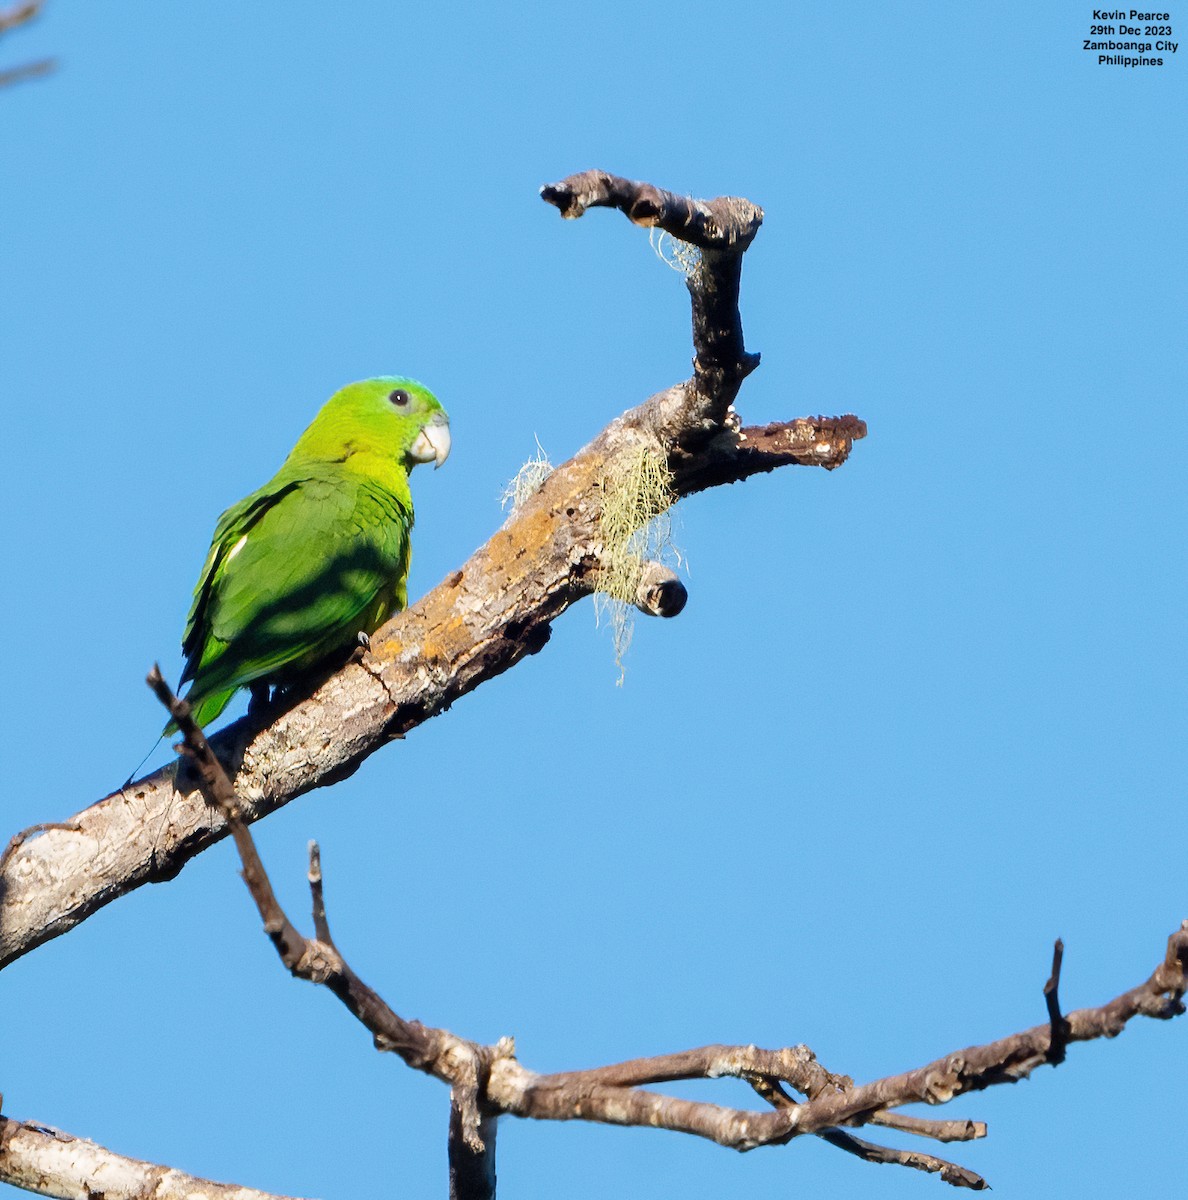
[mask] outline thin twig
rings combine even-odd
[[[1064,946],[1062,940],[1057,937],[1054,946],[1051,974],[1044,986],[1043,991],[1049,1018],[1049,1045],[1047,1053],[1047,1062],[1054,1066],[1064,1062],[1068,1035],[1068,1023],[1061,1014],[1058,993]]]
[[[316,940],[336,949],[329,927],[324,903],[323,882],[319,844],[315,841],[310,841],[309,846],[310,863],[308,873],[308,881],[311,889],[312,915]]]
[[[936,1174],[945,1182],[953,1186],[976,1190],[987,1190],[989,1185],[983,1177],[969,1169],[934,1155],[921,1152],[878,1145],[839,1130],[829,1130],[820,1135],[827,1142],[870,1163],[896,1165]]]
[[[14,67],[0,70],[0,89],[28,80],[41,77],[51,73],[57,67],[57,60],[53,58],[45,58],[18,65]]]

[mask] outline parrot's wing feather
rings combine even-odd
[[[323,475],[308,474],[262,497],[258,493],[241,504],[242,514],[220,523],[219,551],[206,570],[189,640],[194,646],[186,671],[202,694],[241,686],[284,670],[296,673],[348,643],[360,631],[371,633],[403,601],[409,554],[410,513],[391,493],[366,481],[328,472]]]
[[[192,676],[191,667],[196,666],[205,632],[205,614],[211,598],[213,585],[220,568],[235,544],[269,507],[277,503],[302,482],[295,477],[284,481],[279,475],[266,485],[229,508],[220,516],[213,535],[211,546],[199,577],[187,617],[182,644],[183,653],[194,662],[187,662],[183,683]]]

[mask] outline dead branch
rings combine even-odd
[[[0,1116],[0,1182],[63,1200],[95,1200],[96,1196],[117,1200],[289,1200],[293,1199],[235,1185],[213,1182],[162,1166],[122,1156],[92,1142],[37,1123]]]
[[[40,14],[45,0],[28,0],[28,2],[17,4],[0,11],[0,37],[28,23]],[[33,78],[47,74],[55,68],[57,61],[49,57],[18,65],[14,67],[0,70],[0,88]]]
[[[39,15],[45,0],[27,0],[27,2],[16,4],[0,11],[0,35],[6,34],[16,28],[29,22]]]
[[[26,80],[43,76],[52,72],[56,66],[56,59],[46,58],[19,65],[16,67],[0,70],[0,89]]]
[[[499,1114],[546,1120],[581,1120],[689,1133],[740,1151],[784,1143],[810,1133],[867,1162],[898,1165],[936,1174],[950,1185],[980,1190],[989,1186],[977,1173],[933,1155],[875,1145],[836,1127],[878,1123],[939,1140],[971,1140],[986,1134],[983,1123],[923,1120],[885,1111],[912,1102],[943,1104],[963,1093],[1021,1079],[1037,1066],[1051,1063],[1055,1021],[982,1046],[970,1047],[925,1066],[861,1086],[826,1070],[805,1045],[769,1051],[753,1046],[714,1045],[582,1071],[538,1075],[519,1064],[511,1038],[487,1046],[401,1017],[354,973],[328,936],[320,858],[311,844],[310,882],[317,939],[306,939],[296,931],[277,901],[227,774],[189,714],[189,705],[173,696],[155,668],[148,680],[184,734],[183,748],[230,827],[243,862],[243,874],[268,933],[285,965],[295,976],[328,987],[372,1034],[376,1048],[395,1052],[409,1065],[451,1085],[450,1154],[451,1200],[489,1200],[494,1194],[494,1128]],[[1184,1012],[1182,998],[1188,987],[1188,922],[1170,936],[1165,957],[1147,981],[1100,1007],[1079,1010],[1062,1019],[1064,1043],[1116,1036],[1134,1015],[1168,1019]],[[725,1076],[747,1080],[775,1111],[759,1112],[682,1099],[648,1090],[650,1086],[676,1080]],[[1063,947],[1059,949],[1046,992],[1051,1007]],[[782,1089],[785,1083],[807,1098],[799,1103]]]
[[[867,430],[857,417],[809,418],[739,430],[732,408],[740,384],[758,360],[744,349],[736,294],[742,254],[760,225],[762,210],[742,200],[691,201],[600,173],[587,173],[544,189],[553,203],[570,194],[569,216],[598,203],[626,204],[630,216],[693,238],[702,248],[702,263],[687,277],[694,313],[695,375],[621,416],[547,479],[458,571],[372,636],[370,651],[331,677],[314,695],[281,714],[250,715],[211,739],[216,752],[230,772],[247,822],[257,820],[304,793],[351,775],[368,756],[546,645],[552,620],[595,588],[603,544],[600,524],[603,481],[643,448],[663,458],[672,474],[673,499],[787,465],[838,467]],[[138,886],[171,878],[194,856],[227,834],[226,824],[203,800],[198,778],[175,763],[84,809],[65,829],[52,829],[18,847],[0,872],[0,967]],[[673,590],[655,600],[671,607],[679,597]]]

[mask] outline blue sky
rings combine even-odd
[[[332,924],[355,969],[403,1013],[481,1040],[512,1033],[527,1067],[557,1071],[717,1041],[811,1045],[829,1068],[867,1080],[1039,1022],[1053,938],[1067,942],[1062,997],[1069,1008],[1099,1003],[1146,978],[1188,908],[1182,853],[1184,769],[1188,50],[1156,69],[1101,68],[1083,49],[1092,6],[1069,3],[631,6],[295,5],[84,5],[52,0],[40,22],[0,41],[0,66],[54,53],[57,73],[0,93],[0,392],[6,399],[3,777],[4,832],[69,815],[117,786],[151,743],[162,717],[141,679],[154,659],[176,680],[188,598],[219,512],[269,477],[320,403],[345,381],[391,371],[424,379],[452,413],[454,451],[446,470],[413,477],[418,515],[410,593],[431,588],[500,525],[499,492],[536,445],[562,461],[623,410],[688,374],[688,310],[682,283],[616,213],[564,224],[535,195],[540,184],[594,165],[694,195],[744,194],[768,212],[743,272],[743,323],[763,362],[738,401],[747,422],[851,410],[871,432],[839,472],[789,470],[686,500],[676,514],[691,600],[679,619],[638,626],[623,685],[588,601],[563,616],[547,649],[371,760],[351,780],[303,798],[256,829],[280,896],[303,919],[305,842],[321,840]],[[329,995],[289,980],[266,943],[225,843],[164,886],[142,889],[6,970],[0,984],[0,1083],[6,1110],[193,1173],[299,1195],[444,1194],[446,1089],[379,1054]],[[1062,1198],[1150,1189],[1182,1171],[1188,1025],[1144,1023],[1014,1087],[958,1101],[944,1113],[988,1120],[991,1137],[954,1154],[1008,1196]],[[940,1195],[945,1185],[915,1173],[867,1166],[817,1142],[739,1155],[660,1132],[504,1123],[498,1163],[503,1196]],[[745,1106],[749,1090],[723,1081],[688,1093]]]

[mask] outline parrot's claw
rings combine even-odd
[[[350,657],[350,661],[356,663],[361,663],[366,655],[371,651],[371,640],[368,634],[359,630],[356,640],[356,646]]]

